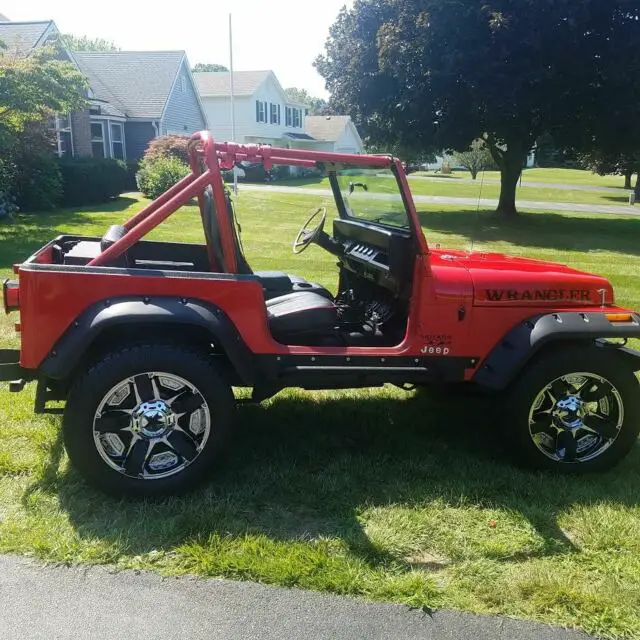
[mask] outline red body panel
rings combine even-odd
[[[603,277],[576,270],[561,264],[495,253],[467,253],[460,251],[439,251],[431,253],[432,259],[464,266],[470,273],[475,292],[473,301],[474,305],[533,307],[543,310],[550,307],[556,308],[560,306],[579,307],[590,305],[613,304],[614,297],[612,285]]]
[[[257,354],[366,355],[404,356],[409,355],[437,355],[483,357],[514,325],[539,312],[549,312],[548,308],[519,307],[500,309],[473,306],[474,291],[470,271],[462,261],[448,261],[437,253],[417,258],[414,271],[414,290],[405,340],[396,347],[310,347],[281,345],[272,338],[268,328],[262,287],[255,281],[240,279],[192,279],[181,277],[140,276],[128,274],[123,270],[122,274],[73,271],[50,271],[30,270],[27,263],[20,270],[22,343],[21,366],[36,369],[76,318],[91,305],[107,299],[125,296],[175,296],[202,300],[216,305],[223,309],[237,328],[250,350]],[[504,286],[514,286],[514,280],[504,280]],[[578,310],[593,311],[594,307],[582,306]],[[458,317],[463,308],[465,312],[464,322]],[[437,352],[438,347],[446,348],[446,352]]]
[[[420,294],[413,302],[407,330],[408,338],[400,345],[391,348],[355,347],[350,348],[286,346],[274,341],[267,326],[266,309],[262,289],[258,282],[244,279],[192,279],[180,277],[136,276],[124,273],[120,275],[57,271],[35,271],[26,266],[20,270],[22,338],[21,365],[26,368],[37,368],[56,342],[82,312],[94,303],[122,296],[172,296],[203,300],[221,307],[236,326],[248,347],[257,354],[343,354],[378,355],[382,352],[392,355],[419,354],[424,344],[421,338],[422,332],[439,330],[443,326],[441,313],[434,314],[433,319],[424,326],[420,324],[421,309]],[[422,261],[416,261],[416,279],[424,280]]]

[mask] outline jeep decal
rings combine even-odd
[[[445,334],[432,334],[424,336],[425,346],[421,349],[421,353],[427,355],[448,355],[451,349],[453,338],[451,335]]]

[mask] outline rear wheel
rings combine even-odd
[[[117,495],[148,497],[182,493],[195,487],[213,467],[214,460],[227,438],[234,410],[234,399],[231,389],[211,362],[199,353],[182,347],[152,344],[126,348],[108,355],[98,362],[75,382],[68,397],[63,423],[64,440],[70,459],[86,480],[101,490]]]
[[[508,392],[509,396],[504,426],[506,434],[520,460],[530,467],[553,470],[563,473],[580,473],[605,470],[614,466],[624,458],[636,442],[640,429],[640,391],[636,377],[613,350],[590,346],[585,348],[573,347],[543,356],[527,370]]]

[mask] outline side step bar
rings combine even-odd
[[[432,382],[440,377],[437,371],[424,367],[364,366],[302,366],[285,367],[277,378],[255,386],[253,392],[251,402],[256,403],[271,397],[288,386],[310,390],[362,388],[382,386],[387,383],[401,384],[410,383],[414,384]]]

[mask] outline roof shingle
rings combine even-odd
[[[193,74],[195,79],[196,85],[201,96],[226,96],[230,95],[230,72],[198,72]],[[251,96],[271,72],[268,70],[260,71],[234,71],[234,95],[239,96]]]
[[[34,21],[24,22],[0,21],[0,41],[4,42],[10,52],[20,55],[26,55],[41,39],[47,30],[52,25],[52,21]]]
[[[116,52],[73,52],[73,56],[81,70],[88,77],[95,97],[108,103],[131,118],[160,118],[185,55],[184,51]]]
[[[307,116],[305,119],[305,131],[316,139],[326,141],[333,142],[337,141],[351,120],[350,116]]]

